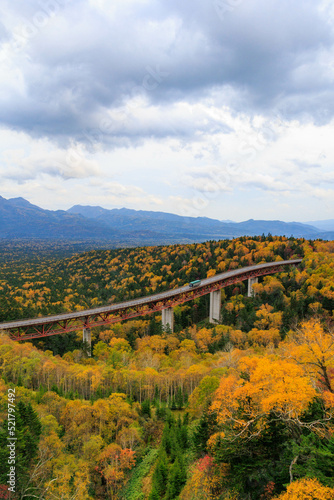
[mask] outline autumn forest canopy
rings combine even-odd
[[[24,342],[15,342],[5,333],[0,336],[0,498],[5,498],[8,468],[7,427],[7,389],[16,389],[17,492],[9,498],[51,500],[174,500],[261,500],[334,499],[334,242],[277,237],[271,235],[184,245],[92,250],[81,243],[0,242],[0,322],[87,309],[163,291],[222,272],[254,264],[299,258],[304,259],[298,267],[291,266],[278,274],[261,278],[254,286],[254,297],[247,297],[247,281],[222,289],[221,322],[214,325],[209,323],[209,295],[174,308],[175,332],[164,332],[161,327],[161,313],[92,329],[92,357],[82,342],[82,331]]]

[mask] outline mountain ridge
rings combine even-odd
[[[76,205],[67,210],[47,210],[32,204],[27,200],[21,197],[6,199],[0,196],[0,239],[16,239],[20,238],[37,239],[90,240],[108,241],[115,246],[132,246],[198,242],[208,240],[229,239],[240,236],[255,236],[269,233],[276,236],[286,236],[303,237],[307,239],[334,239],[334,231],[322,230],[315,226],[295,221],[291,222],[285,222],[278,220],[258,220],[250,219],[242,222],[222,221],[205,217],[189,217],[170,213],[139,210],[124,208],[106,209],[100,206]]]

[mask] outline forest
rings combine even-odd
[[[93,250],[74,243],[56,245],[21,241],[1,244],[0,267],[0,322],[84,309],[163,291],[222,272],[254,264],[298,258],[304,259],[298,267],[291,266],[278,274],[261,278],[254,286],[254,297],[247,297],[247,282],[223,288],[221,322],[214,325],[209,323],[209,297],[205,296],[175,308],[174,333],[161,330],[161,313],[92,329],[92,357],[87,355],[81,331],[29,341],[14,342],[7,333],[0,334],[0,498],[54,500],[174,500],[295,500],[300,499],[329,500],[334,498],[334,242],[277,237],[264,235],[184,245]],[[16,442],[16,492],[9,494],[7,490],[9,449],[7,445],[9,423],[8,394],[15,394]]]

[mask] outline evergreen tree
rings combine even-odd
[[[151,417],[151,407],[149,399],[145,400],[141,403],[141,412],[144,417],[149,418]]]
[[[155,498],[161,499],[165,493],[168,477],[168,461],[167,456],[164,450],[162,450],[159,455],[159,457],[153,474],[152,481],[152,491],[149,500],[155,500]]]
[[[35,458],[38,452],[38,447],[41,431],[41,423],[36,412],[35,412],[30,403],[26,403],[19,401],[16,407],[16,426],[17,448],[17,485],[18,489],[23,487],[29,477],[29,469]]]
[[[153,484],[152,489],[148,500],[161,500],[161,498],[162,498],[160,494],[154,485]]]
[[[189,424],[189,414],[187,411],[184,415],[183,421],[183,425],[186,426]]]
[[[181,387],[179,387],[177,392],[175,400],[176,408],[180,410],[182,409],[183,405],[183,395]]]
[[[167,410],[165,404],[160,405],[158,401],[156,409],[156,418],[159,419],[163,420],[165,419],[167,414]]]
[[[207,449],[207,442],[209,438],[214,431],[216,423],[216,418],[214,414],[207,412],[202,415],[202,416],[197,426],[194,431],[192,439],[193,443],[193,447],[194,447],[198,455],[206,453]]]
[[[181,454],[176,457],[174,464],[171,467],[170,472],[165,499],[170,500],[176,499],[183,487],[186,481],[186,473],[184,465]]]
[[[177,408],[175,397],[173,395],[171,402],[171,410],[176,410]]]
[[[169,422],[167,421],[164,427],[163,432],[161,444],[161,446],[165,451],[167,455],[170,455],[172,444],[170,428]]]
[[[181,448],[184,450],[187,448],[188,444],[188,435],[187,426],[183,425],[181,427],[177,429],[177,440]]]
[[[15,436],[17,440],[15,442],[15,458],[16,492],[24,492],[26,486],[29,481],[30,469],[38,452],[38,447],[41,431],[41,424],[37,414],[32,407],[30,403],[26,403],[19,401],[16,406],[15,419]],[[8,439],[8,423],[6,419],[0,429],[0,484],[7,484],[9,467],[8,460],[9,456]]]

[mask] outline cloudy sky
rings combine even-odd
[[[46,209],[67,209],[75,204],[133,208],[240,221],[253,218],[307,221],[334,218],[334,5],[329,0],[74,0],[3,0],[0,27],[0,195],[6,198],[21,196]]]

